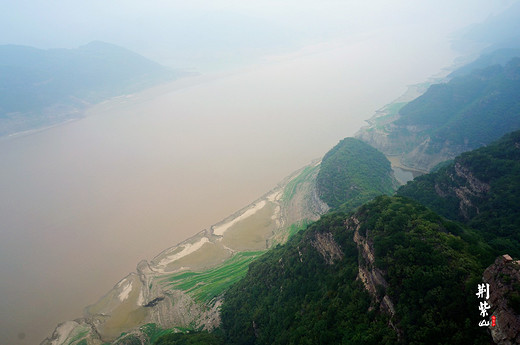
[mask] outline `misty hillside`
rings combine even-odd
[[[452,43],[455,48],[463,51],[477,47],[484,48],[487,53],[497,49],[508,48],[520,48],[520,22],[517,20],[520,15],[520,2],[515,2],[505,11],[493,16],[489,16],[486,21],[474,24],[464,28],[455,35]]]
[[[520,48],[502,48],[483,54],[473,61],[457,69],[449,74],[449,77],[452,78],[463,76],[470,74],[476,70],[483,69],[491,66],[498,65],[504,65],[514,58],[520,56]]]
[[[50,125],[72,118],[77,118],[84,107],[111,97],[132,93],[158,83],[173,79],[179,74],[124,48],[102,42],[96,41],[75,49],[55,49],[43,50],[25,46],[9,45],[0,46],[0,136]]]
[[[463,152],[474,149],[492,142],[510,131],[520,129],[520,57],[511,59],[504,65],[497,64],[480,69],[475,69],[468,73],[468,68],[464,68],[460,73],[455,72],[456,77],[446,83],[434,84],[421,96],[403,106],[393,118],[387,120],[382,116],[373,120],[373,125],[361,131],[357,136],[387,154],[401,155],[401,162],[407,166],[423,170],[429,170],[437,164],[445,160],[450,159]],[[495,55],[497,61],[503,60],[505,56],[510,55],[515,50],[509,50]],[[480,60],[475,66],[483,66],[487,62],[492,62],[496,60],[489,57]]]

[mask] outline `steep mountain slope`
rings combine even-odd
[[[360,208],[350,216],[340,213],[329,214],[289,241],[287,245],[273,249],[252,264],[246,277],[227,291],[222,309],[222,327],[230,344],[332,344],[342,343],[387,344],[400,343],[434,344],[445,343],[454,344],[487,343],[488,336],[484,330],[477,328],[479,314],[471,307],[478,304],[473,291],[482,271],[482,266],[473,252],[477,250],[485,254],[490,249],[476,240],[471,230],[443,219],[419,204],[404,198],[382,196]]]
[[[87,105],[112,97],[134,92],[164,81],[170,80],[181,74],[162,66],[126,49],[111,44],[100,42],[92,42],[76,49],[57,49],[43,50],[25,46],[7,45],[0,46],[0,118],[0,136],[16,132],[47,126],[80,116],[80,111]]]
[[[490,244],[497,250],[496,254],[507,253],[520,257],[520,131],[516,131],[505,136],[491,145],[460,155],[450,164],[433,173],[419,177],[398,190],[396,194],[412,198],[429,207],[445,217],[463,222],[469,226],[479,231],[486,240]]]
[[[332,208],[336,208],[343,204],[344,210],[350,210],[382,194],[392,195],[398,184],[393,176],[390,161],[380,152],[369,145],[355,138],[346,138],[342,140],[323,157],[320,170],[317,177],[317,188],[319,197]]]
[[[388,155],[400,155],[402,163],[409,167],[427,171],[440,162],[450,159],[463,152],[480,147],[497,139],[506,133],[520,128],[520,58],[513,58],[505,66],[497,65],[478,70],[454,78],[448,83],[432,85],[426,93],[402,107],[390,121],[378,126],[373,125],[360,131],[356,136]]]
[[[478,301],[474,291],[483,278],[504,294],[492,294],[492,309],[499,317],[497,329],[489,328],[494,339],[500,339],[504,344],[516,337],[518,328],[513,329],[508,320],[518,320],[518,296],[513,283],[518,277],[518,268],[512,264],[505,269],[484,269],[492,263],[497,253],[518,252],[518,227],[520,196],[517,184],[520,179],[520,131],[509,134],[494,144],[461,155],[451,164],[441,168],[436,172],[418,178],[399,189],[398,194],[414,198],[447,216],[465,223],[476,229],[447,220],[409,198],[382,196],[360,207],[352,214],[334,212],[326,215],[293,238],[285,245],[271,250],[251,264],[247,276],[227,291],[222,308],[222,327],[228,344],[345,343],[488,344],[492,336],[479,323]]]

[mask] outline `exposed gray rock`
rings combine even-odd
[[[483,276],[483,281],[489,284],[490,295],[488,303],[491,305],[490,314],[496,317],[496,326],[494,327],[490,324],[489,329],[491,333],[493,340],[496,344],[505,345],[520,344],[520,316],[517,310],[514,309],[511,302],[514,295],[518,298],[520,294],[518,287],[520,284],[520,261],[513,261],[508,254],[497,258],[494,263],[485,270]]]
[[[395,308],[390,298],[386,293],[386,289],[388,284],[384,277],[386,273],[375,266],[375,260],[373,243],[370,239],[370,232],[368,229],[364,237],[360,232],[360,224],[358,219],[354,215],[345,221],[347,229],[354,232],[353,240],[357,244],[359,252],[359,269],[357,278],[362,282],[366,289],[376,302],[380,303],[382,310],[386,312],[392,317],[395,315]]]
[[[317,232],[315,235],[315,239],[311,242],[312,246],[320,253],[327,264],[332,265],[336,260],[338,261],[343,258],[344,254],[339,246],[335,241],[331,232],[321,233]]]

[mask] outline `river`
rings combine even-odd
[[[354,134],[375,111],[404,92],[407,85],[423,81],[452,63],[454,56],[444,41],[401,40],[398,46],[392,38],[377,34],[313,46],[290,55],[272,57],[263,64],[230,73],[177,81],[126,97],[116,98],[90,108],[85,118],[28,135],[0,140],[0,272],[1,276],[0,293],[0,340],[10,344],[36,344],[50,334],[58,322],[81,317],[83,307],[94,302],[135,267],[140,259],[150,259],[164,249],[181,241],[238,210],[269,190],[288,174],[322,155],[342,138]]]

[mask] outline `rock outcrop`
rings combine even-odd
[[[490,293],[488,302],[491,307],[489,311],[491,315],[496,317],[496,326],[489,325],[489,329],[491,333],[493,340],[496,344],[505,345],[520,344],[520,261],[513,261],[509,255],[504,255],[497,258],[494,263],[485,270],[483,276],[483,281],[489,284]]]
[[[311,242],[312,246],[319,252],[327,264],[332,265],[336,261],[338,261],[342,259],[344,255],[340,247],[335,241],[333,237],[332,233],[328,232],[324,233],[317,232],[315,235],[315,239]]]
[[[490,185],[481,181],[473,175],[469,169],[457,162],[454,167],[456,176],[463,179],[464,183],[459,187],[453,189],[458,199],[460,200],[459,205],[459,209],[462,216],[466,219],[470,219],[470,213],[478,214],[480,210],[477,206],[473,204],[472,199],[476,198],[480,199],[484,198],[489,191]],[[436,190],[438,190],[438,186],[436,185]]]
[[[386,273],[375,266],[375,260],[373,243],[370,238],[370,231],[366,229],[366,234],[361,234],[360,229],[360,221],[354,216],[353,216],[346,220],[346,229],[354,232],[353,240],[357,244],[359,253],[359,269],[357,279],[361,281],[366,289],[377,303],[380,303],[381,308],[392,317],[394,316],[395,312],[394,304],[386,293],[386,291],[388,284],[384,277]]]

